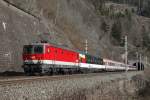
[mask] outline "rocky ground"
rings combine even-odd
[[[149,100],[150,98],[150,73],[149,75],[150,71],[150,67],[145,70],[142,78],[144,78],[142,80],[146,81],[144,82],[146,83],[144,88],[140,89],[138,94],[141,99],[142,100]],[[142,79],[140,79],[140,80],[141,80]]]
[[[145,86],[145,85],[144,81],[139,80],[142,73],[143,72],[130,72],[126,75],[127,74],[108,74],[105,76],[97,76],[80,78],[51,81],[46,80],[44,81],[35,81],[28,83],[26,83],[7,85],[0,86],[0,97],[4,100],[138,100],[138,90]]]

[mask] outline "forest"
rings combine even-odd
[[[150,0],[91,0],[94,4],[94,2],[98,2],[101,3],[102,6],[105,2],[110,2],[110,1],[115,3],[122,4],[127,4],[132,6],[136,6],[137,8],[137,14],[141,16],[150,17],[150,5],[149,7],[150,3]]]

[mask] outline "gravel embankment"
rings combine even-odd
[[[39,81],[35,81],[28,83],[19,83],[15,85],[12,85],[0,86],[0,98],[3,100],[105,100],[125,100],[128,98],[129,100],[135,98],[135,92],[137,85],[136,86],[134,81],[133,83],[131,80],[132,77],[142,73],[143,72],[129,72],[127,75],[123,74],[111,74],[104,76],[96,76],[90,77],[78,78],[59,80],[53,81],[47,80]]]

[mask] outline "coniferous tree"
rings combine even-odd
[[[118,21],[114,23],[111,30],[111,34],[114,39],[117,40],[118,44],[120,44],[121,40],[121,35],[122,29],[120,21]]]

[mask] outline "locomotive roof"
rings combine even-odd
[[[103,59],[105,63],[105,61],[108,62],[121,64],[125,64],[123,62],[115,61],[108,59],[105,58]]]
[[[85,54],[84,51],[76,50],[70,48],[60,45],[52,43],[33,43],[29,45],[48,45],[60,48],[64,49],[69,50],[80,53]]]
[[[67,47],[60,45],[52,43],[33,43],[28,45],[50,45],[56,47],[65,49],[69,50],[83,54],[88,55],[90,55],[94,57],[98,57],[99,56],[94,56],[88,53],[86,53],[83,51],[71,49]]]

